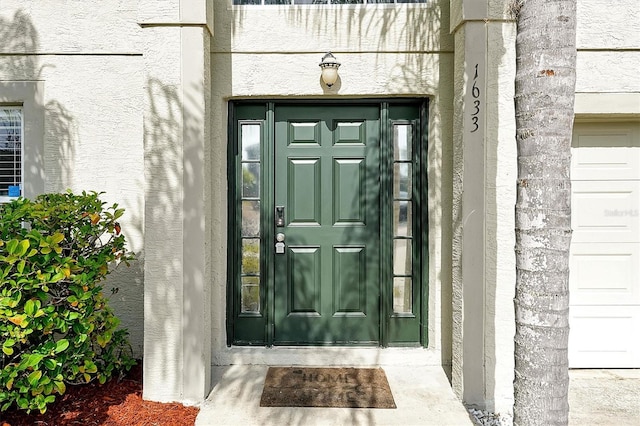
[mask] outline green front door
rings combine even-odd
[[[274,264],[274,317],[273,340],[275,344],[378,343],[380,339],[380,142],[379,107],[375,105],[318,106],[312,105],[282,105],[275,108],[275,171]]]
[[[427,138],[427,103],[423,100],[394,99],[386,101],[238,101],[230,104],[229,195],[229,240],[228,343],[242,345],[303,345],[342,344],[419,346],[426,345],[427,258],[428,187],[426,178]]]

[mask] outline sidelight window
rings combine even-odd
[[[241,157],[241,163],[239,180],[240,184],[241,244],[241,265],[240,269],[241,285],[241,313],[260,313],[260,302],[261,282],[260,241],[261,237],[260,226],[261,221],[260,210],[261,180],[261,143],[262,127],[261,123],[251,122],[242,122],[239,127]]]
[[[412,313],[413,299],[413,196],[412,192],[413,182],[413,158],[412,154],[413,136],[413,126],[409,124],[393,124],[393,217],[393,312],[397,314]]]

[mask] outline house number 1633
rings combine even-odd
[[[473,99],[473,110],[471,114],[471,118],[473,129],[472,127],[471,133],[476,132],[479,128],[479,123],[478,125],[479,117],[478,117],[480,110],[480,99],[479,101],[480,94],[480,90],[477,85],[478,81],[478,64],[475,64],[475,70],[471,92]]]

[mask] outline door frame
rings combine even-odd
[[[415,244],[413,250],[413,314],[403,314],[393,313],[393,275],[391,262],[385,266],[381,261],[379,276],[381,284],[379,310],[380,346],[428,346],[427,324],[428,312],[428,186],[427,178],[428,126],[428,98],[395,98],[391,99],[326,100],[308,99],[264,100],[233,100],[228,103],[228,231],[227,294],[227,345],[260,346],[272,346],[274,342],[274,252],[267,243],[260,243],[260,267],[261,287],[259,312],[241,312],[240,287],[240,227],[241,221],[239,204],[240,196],[239,172],[242,168],[239,158],[239,124],[261,124],[261,177],[260,212],[261,216],[260,235],[261,241],[272,242],[276,239],[273,225],[275,205],[273,184],[275,147],[273,140],[275,133],[275,108],[280,105],[302,104],[337,106],[378,105],[380,112],[380,255],[380,259],[391,259],[393,242],[392,229],[392,213],[393,197],[390,190],[393,168],[392,128],[394,124],[412,123],[414,127],[413,160],[413,232]],[[414,117],[408,120],[401,117],[405,108],[416,112]]]

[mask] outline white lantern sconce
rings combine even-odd
[[[331,52],[327,52],[322,58],[321,62],[319,65],[321,68],[321,76],[322,80],[329,88],[333,86],[336,82],[338,78],[338,69],[341,64],[337,61],[335,57]]]

